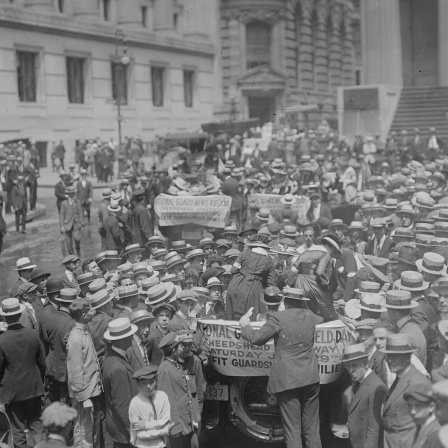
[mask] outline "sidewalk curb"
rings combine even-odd
[[[44,204],[36,204],[36,210],[31,211],[27,213],[27,217],[26,221],[27,223],[46,215],[46,206],[42,205]],[[5,222],[8,229],[16,227],[15,226],[15,217],[13,212],[12,214],[8,214],[4,216]]]

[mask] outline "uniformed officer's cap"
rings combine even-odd
[[[432,389],[434,397],[438,400],[447,401],[448,401],[448,380],[444,380],[433,384]]]
[[[157,371],[158,371],[158,366],[150,365],[143,367],[139,369],[133,374],[133,378],[137,380],[155,380]]]
[[[49,428],[53,427],[63,428],[70,422],[77,418],[77,411],[73,408],[66,405],[60,402],[54,402],[49,406],[45,409],[42,415],[41,420],[44,427]]]

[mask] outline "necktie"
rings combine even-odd
[[[393,383],[392,384],[388,395],[390,396],[393,392],[397,385],[399,381],[399,377],[397,375]]]
[[[353,384],[352,389],[353,396],[355,396],[358,391],[360,387],[360,382],[357,381]]]
[[[376,241],[376,246],[375,255],[378,256],[380,251],[381,246],[380,245],[381,241],[382,240],[377,238]]]
[[[141,342],[141,346],[143,351],[143,358],[146,366],[150,365],[149,364],[149,360],[147,354],[146,346],[145,346],[144,342]]]
[[[421,426],[416,426],[416,430],[414,438],[414,444],[415,442],[418,438],[421,428]]]

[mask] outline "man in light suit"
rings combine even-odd
[[[387,388],[374,372],[368,367],[369,359],[369,353],[366,349],[364,343],[346,347],[344,354],[344,360],[345,366],[351,377],[353,382],[352,391],[353,396],[348,409],[348,425],[351,448],[378,448],[382,435],[382,428],[381,407],[387,392]]]
[[[76,187],[71,186],[66,188],[67,199],[62,202],[60,212],[60,220],[61,232],[65,232],[65,237],[68,253],[72,255],[74,254],[74,244],[79,257],[80,255],[81,233],[84,226],[83,213],[81,204],[79,200],[75,199]]]
[[[87,178],[87,170],[83,168],[80,171],[81,176],[81,180],[77,182],[76,186],[77,192],[77,197],[81,204],[83,211],[87,217],[87,221],[90,222],[91,203],[93,199],[93,189],[92,184]]]
[[[16,232],[19,233],[20,221],[22,225],[22,233],[26,234],[26,217],[28,206],[28,199],[25,185],[23,176],[19,175],[17,178],[17,182],[14,186],[12,190],[12,194],[11,198],[13,207],[15,212],[15,216]]]
[[[136,371],[150,364],[147,351],[146,340],[149,334],[151,322],[154,320],[153,316],[145,310],[137,310],[132,314],[131,323],[137,325],[138,329],[136,333],[133,336],[132,345],[127,350],[126,357],[135,372]]]
[[[436,402],[431,385],[426,383],[413,385],[403,396],[407,403],[409,412],[417,428],[412,448],[434,448],[440,446],[436,444],[440,425],[436,417]]]
[[[304,307],[304,303],[309,300],[302,290],[288,287],[283,290],[285,310],[270,314],[264,326],[257,331],[250,326],[250,317],[243,316],[239,322],[242,329],[242,337],[253,345],[264,345],[269,339],[274,339],[276,345],[274,358],[271,368],[267,390],[268,394],[276,394],[278,400],[284,428],[286,448],[295,448],[303,446],[300,442],[303,436],[304,445],[308,448],[321,448],[321,442],[319,432],[319,379],[317,359],[314,349],[314,335],[316,325],[322,323],[323,319]]]
[[[411,356],[415,349],[413,338],[406,334],[395,334],[387,336],[386,343],[386,347],[383,351],[386,355],[386,361],[391,372],[396,374],[397,376],[391,387],[383,406],[384,442],[384,448],[408,448],[412,446],[416,433],[416,427],[411,416],[409,414],[407,405],[404,396],[411,388],[418,384],[422,384],[431,385],[428,379],[411,364]]]

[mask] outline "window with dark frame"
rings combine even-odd
[[[271,64],[271,33],[272,29],[271,25],[265,22],[259,20],[248,23],[246,26],[246,44],[247,66],[247,70],[258,66]]]
[[[64,0],[57,0],[57,4],[58,12],[63,13],[64,11]]]
[[[151,74],[152,96],[152,102],[155,107],[163,107],[164,103],[164,78],[165,68],[161,67],[151,67]]]
[[[38,66],[37,68],[38,53],[26,51],[17,51],[16,54],[17,72],[18,90],[19,100],[22,102],[37,102],[37,74]]]
[[[141,12],[142,24],[143,28],[147,28],[147,8],[146,6],[142,6],[141,8]]]
[[[120,105],[128,105],[128,98],[127,75],[127,67],[121,63],[115,62],[111,62],[112,84],[112,97],[116,102],[120,101]]]
[[[194,80],[195,72],[192,70],[184,70],[183,72],[184,86],[184,99],[185,107],[189,108],[193,107],[194,87]]]
[[[74,57],[67,57],[66,60],[67,82],[68,96],[69,103],[76,104],[84,104],[85,79],[85,65],[86,61],[84,58]]]
[[[103,17],[105,21],[109,21],[110,19],[110,0],[103,0]]]

